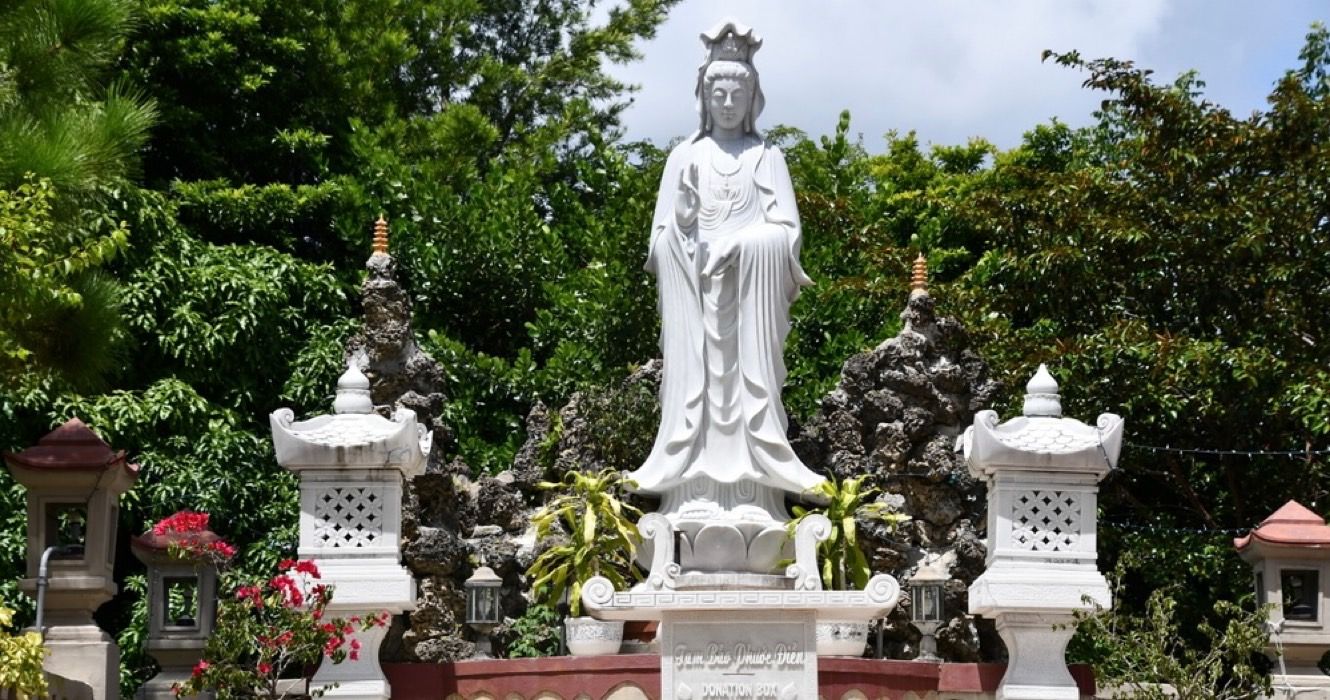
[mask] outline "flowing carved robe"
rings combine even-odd
[[[812,284],[799,263],[801,232],[792,186],[782,152],[754,136],[729,173],[718,158],[719,148],[708,136],[687,140],[670,152],[655,208],[646,267],[657,279],[664,364],[661,394],[661,421],[653,449],[645,463],[631,475],[642,491],[667,495],[683,491],[683,498],[708,492],[707,478],[739,493],[738,501],[751,502],[753,490],[800,493],[823,480],[797,459],[786,438],[787,418],[780,399],[786,371],[782,353],[789,328],[789,308],[803,285]],[[674,214],[680,177],[696,164],[700,207],[696,223],[682,231]]]

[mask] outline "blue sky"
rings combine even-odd
[[[664,142],[687,133],[693,126],[692,82],[703,51],[697,35],[728,15],[752,25],[766,41],[756,58],[768,104],[759,126],[787,124],[817,135],[833,130],[840,109],[851,109],[853,131],[862,134],[866,148],[880,152],[884,132],[916,130],[923,142],[950,144],[980,135],[1006,148],[1018,144],[1023,131],[1054,116],[1073,125],[1087,124],[1102,95],[1080,87],[1084,74],[1039,60],[1043,49],[1079,50],[1087,59],[1112,55],[1155,70],[1158,80],[1170,81],[1184,70],[1195,68],[1206,83],[1206,97],[1244,115],[1262,107],[1275,80],[1298,62],[1297,55],[1312,21],[1330,22],[1330,0],[1283,0],[1264,2],[1181,0],[1021,0],[901,2],[882,0],[684,0],[672,13],[654,40],[640,44],[643,60],[611,69],[616,76],[643,87],[625,116],[627,138]]]

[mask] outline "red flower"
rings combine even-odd
[[[202,675],[211,665],[205,660],[200,660],[193,669],[192,676],[196,678]]]
[[[321,575],[315,563],[310,560],[303,560],[295,563],[295,570],[299,573],[306,574],[315,579],[320,579]]]
[[[330,636],[326,641],[324,647],[324,654],[330,657],[343,645],[345,640],[339,636]]]
[[[281,570],[285,571],[290,569],[295,566],[295,560],[288,558],[280,561],[278,567]]]
[[[235,593],[236,600],[248,600],[257,608],[263,608],[263,598],[261,589],[257,586],[243,586],[238,588]]]
[[[301,606],[304,602],[304,596],[298,583],[289,575],[283,574],[277,576],[270,580],[269,585],[272,588],[280,591],[283,597],[284,604],[288,607],[296,607]]]
[[[153,527],[154,534],[160,536],[171,532],[182,533],[198,533],[208,528],[209,514],[205,513],[200,513],[184,510],[174,514],[157,522]]]
[[[218,540],[214,541],[208,545],[209,549],[223,559],[229,559],[235,555],[237,551],[235,547],[231,545],[224,540]]]
[[[263,675],[267,675],[271,673],[272,669],[271,665],[266,662],[261,661],[257,665],[256,669],[259,674]]]

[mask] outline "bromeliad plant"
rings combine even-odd
[[[390,616],[386,611],[366,620],[325,618],[325,611],[332,598],[332,588],[317,581],[322,577],[314,562],[286,560],[279,565],[284,572],[263,583],[238,586],[231,597],[220,601],[215,631],[206,644],[203,659],[194,667],[191,678],[174,688],[176,695],[183,697],[211,690],[218,700],[259,697],[273,699],[291,696],[320,697],[328,688],[311,686],[310,679],[322,659],[334,664],[359,658],[360,643],[352,636],[358,631],[387,624]],[[303,678],[305,683],[279,683],[279,679]]]
[[[859,544],[856,521],[860,517],[870,520],[880,520],[893,529],[899,524],[909,520],[909,516],[895,512],[889,504],[873,499],[883,492],[875,487],[864,488],[865,477],[853,477],[838,481],[830,475],[826,481],[808,491],[813,498],[826,505],[813,508],[794,506],[793,512],[796,517],[788,523],[788,531],[792,537],[799,523],[809,514],[820,513],[829,519],[831,526],[831,536],[818,547],[823,585],[832,590],[863,589],[873,573]]]
[[[567,592],[571,616],[581,616],[581,586],[593,576],[605,576],[620,590],[626,587],[629,578],[640,579],[640,572],[634,563],[639,539],[634,520],[642,515],[640,510],[623,502],[620,497],[624,488],[633,484],[618,470],[606,469],[592,476],[571,469],[559,483],[543,482],[540,487],[547,490],[561,489],[560,493],[533,516],[538,541],[566,533],[568,542],[555,545],[546,550],[536,559],[528,570],[535,602],[554,607]]]

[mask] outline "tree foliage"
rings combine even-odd
[[[294,543],[295,479],[274,464],[265,416],[284,404],[303,414],[326,410],[346,339],[356,331],[356,293],[373,217],[385,213],[420,341],[447,371],[445,419],[458,436],[457,453],[478,472],[506,469],[522,440],[522,418],[537,400],[558,406],[579,390],[593,396],[657,354],[653,282],[640,268],[664,153],[652,145],[622,143],[617,121],[628,95],[604,65],[632,58],[634,41],[651,36],[674,0],[633,0],[605,13],[580,0],[313,0],[20,0],[0,9],[0,382],[0,449],[20,449],[75,413],[144,466],[140,483],[126,498],[121,527],[134,532],[183,506],[211,512],[216,530],[242,546],[235,563],[243,574],[270,570]],[[1068,414],[1123,413],[1133,445],[1305,451],[1299,458],[1155,452],[1128,445],[1119,472],[1104,484],[1101,545],[1107,559],[1141,561],[1121,600],[1128,613],[1152,610],[1147,592],[1184,578],[1194,585],[1168,594],[1179,629],[1200,645],[1198,621],[1217,618],[1211,599],[1233,599],[1248,581],[1221,531],[1252,525],[1294,493],[1315,509],[1329,506],[1322,449],[1330,433],[1330,373],[1324,365],[1330,298],[1328,242],[1330,36],[1315,27],[1297,65],[1275,84],[1267,109],[1239,117],[1205,100],[1195,74],[1162,84],[1128,61],[1049,54],[1106,97],[1093,125],[1077,130],[1057,122],[1035,126],[1018,147],[1002,152],[982,140],[954,146],[922,146],[913,134],[888,134],[879,154],[853,137],[848,113],[821,138],[777,126],[766,135],[786,152],[803,221],[803,265],[817,282],[793,306],[785,400],[796,423],[834,386],[843,361],[897,331],[912,257],[925,251],[941,309],[965,320],[1012,398],[1038,362],[1048,362],[1062,383]],[[23,538],[21,489],[0,476],[0,593],[15,600]],[[101,618],[121,635],[127,668],[141,669],[142,587],[133,577]],[[650,429],[624,419],[625,439],[603,448],[606,461],[622,461],[650,442]]]
[[[1111,559],[1127,552],[1140,559],[1145,591],[1184,579],[1194,582],[1179,614],[1206,616],[1207,599],[1233,599],[1250,585],[1223,532],[1256,524],[1293,494],[1315,509],[1328,506],[1325,460],[1312,454],[1327,434],[1324,330],[1330,320],[1330,288],[1323,273],[1330,261],[1330,210],[1324,174],[1330,171],[1330,102],[1323,76],[1330,60],[1324,27],[1315,27],[1302,54],[1305,64],[1277,81],[1267,110],[1241,118],[1204,99],[1194,73],[1158,85],[1148,72],[1118,59],[1087,61],[1075,54],[1050,54],[1051,59],[1087,73],[1086,87],[1107,93],[1095,125],[1078,131],[1056,123],[1030,131],[1021,147],[1000,155],[962,203],[975,228],[991,231],[989,247],[961,281],[958,306],[988,338],[984,352],[1007,376],[1021,380],[1040,362],[1050,363],[1066,390],[1068,413],[1087,416],[1107,409],[1128,416],[1129,442],[1119,472],[1105,483],[1101,504],[1106,531],[1100,540]],[[1307,451],[1299,456],[1221,456],[1219,451]],[[1186,446],[1213,452],[1197,454],[1132,446]]]

